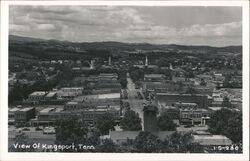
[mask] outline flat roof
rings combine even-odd
[[[220,135],[193,135],[194,137],[194,142],[198,142],[202,145],[231,145],[232,143],[232,141],[228,138],[226,136]]]
[[[145,74],[144,77],[164,77],[164,75],[162,74]]]
[[[69,89],[83,89],[83,87],[65,87],[61,88],[62,90]]]
[[[16,108],[9,109],[9,112],[15,112],[20,110],[20,108],[14,107]]]
[[[50,92],[44,97],[52,97],[56,94],[58,93],[56,92]]]
[[[26,107],[28,108],[24,108],[18,111],[25,112],[33,109],[33,107]]]
[[[40,113],[48,113],[56,108],[46,108],[42,110],[41,109]]]
[[[156,93],[156,95],[163,96],[169,95],[178,96],[176,95],[183,96],[205,96],[207,95],[195,94],[191,95],[193,94],[181,94],[167,93]]]
[[[56,108],[55,112],[60,112],[64,110],[63,108]]]
[[[77,105],[79,103],[75,101],[73,102],[72,100],[71,102],[67,102],[67,105]]]
[[[224,107],[207,107],[210,109],[216,111],[222,109]]]
[[[31,92],[30,96],[43,96],[47,93],[46,92],[42,91],[36,91],[32,93]]]
[[[92,95],[83,96],[83,99],[116,99],[120,98],[120,93],[110,93],[106,94],[102,94]]]

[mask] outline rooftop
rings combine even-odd
[[[56,94],[58,93],[56,92],[50,92],[44,97],[52,97]]]
[[[24,112],[34,109],[31,107],[26,107],[28,108],[24,108],[18,111]]]
[[[145,74],[144,77],[158,78],[160,77],[160,78],[165,76],[162,74]]]
[[[194,135],[194,142],[198,142],[202,145],[231,145],[232,143],[232,141],[228,138],[226,136],[220,135]]]
[[[79,103],[77,102],[67,102],[67,105],[77,105]]]
[[[40,113],[48,113],[54,110],[56,108],[46,108],[42,110],[41,109]]]
[[[31,92],[30,96],[43,96],[47,93],[46,92],[42,91],[36,91],[32,93]]]
[[[207,107],[210,109],[214,111],[220,110],[224,107]]]
[[[167,93],[155,93],[159,96],[164,96],[169,95],[176,96],[180,95],[178,96],[203,96],[205,95],[197,94],[193,95],[195,94],[181,94]]]
[[[9,109],[9,112],[15,112],[20,110],[20,108],[14,107],[16,108]]]
[[[131,139],[135,139],[138,135],[140,132],[141,131],[110,131],[110,135],[109,133],[111,139],[114,140],[120,140]]]

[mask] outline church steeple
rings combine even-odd
[[[145,62],[145,66],[148,66],[148,59],[146,55]]]
[[[169,69],[172,70],[173,70],[173,67],[171,63],[169,65]]]
[[[90,69],[94,69],[94,65],[93,60],[89,61],[91,62],[90,65]]]
[[[109,55],[109,58],[108,65],[111,66],[111,57]]]

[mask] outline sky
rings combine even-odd
[[[77,42],[90,42],[113,41],[136,43],[169,44],[192,45],[226,46],[233,45],[242,45],[242,7],[199,7],[154,6],[79,6],[32,6],[18,5],[9,7],[9,34],[46,39],[53,39]]]

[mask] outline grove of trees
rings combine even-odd
[[[120,123],[122,129],[128,131],[138,131],[142,129],[141,122],[141,118],[140,120],[139,114],[132,110],[127,110],[125,113],[123,118]]]
[[[173,121],[173,117],[171,117],[168,113],[164,112],[158,117],[157,122],[157,124],[161,131],[174,131],[176,130],[176,126],[177,126]]]
[[[209,131],[213,134],[219,134],[224,135],[230,139],[235,143],[242,143],[242,113],[234,111],[224,108],[222,108],[222,109],[215,112],[211,115],[211,119],[209,125]]]

